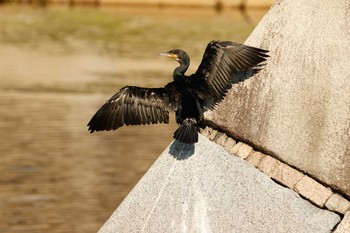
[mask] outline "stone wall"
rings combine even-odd
[[[228,96],[221,104],[217,110],[206,115],[207,119],[230,134],[263,150],[301,170],[322,183],[326,184],[350,198],[350,42],[350,5],[348,0],[323,1],[315,0],[306,1],[300,0],[283,0],[277,2],[265,16],[245,43],[270,50],[270,58],[265,69],[254,77],[233,87]]]

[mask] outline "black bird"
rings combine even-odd
[[[97,111],[88,124],[90,134],[95,131],[110,130],[114,130],[124,125],[138,125],[162,123],[169,123],[169,112],[176,112],[176,121],[180,126],[174,133],[174,138],[179,141],[185,143],[196,143],[198,139],[199,124],[203,118],[203,114],[206,110],[215,108],[224,97],[234,82],[237,82],[237,77],[240,72],[244,72],[252,69],[259,70],[268,56],[266,50],[261,49],[229,41],[212,41],[208,45],[203,56],[201,63],[195,73],[189,76],[184,75],[190,64],[190,58],[182,49],[176,49],[163,53],[159,53],[160,56],[167,56],[181,63],[174,71],[173,76],[173,81],[161,88],[147,88],[132,86],[126,86],[113,96]]]

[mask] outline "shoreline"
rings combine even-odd
[[[50,5],[88,6],[99,7],[135,7],[158,8],[194,8],[205,9],[212,8],[218,11],[229,9],[237,9],[241,10],[250,9],[267,9],[272,6],[275,1],[271,0],[257,1],[258,0],[238,1],[225,1],[224,3],[221,1],[198,1],[194,0],[190,1],[178,1],[176,2],[168,0],[156,0],[138,1],[112,0],[19,0],[15,1],[10,1],[6,4],[17,4]]]

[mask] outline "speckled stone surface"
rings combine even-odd
[[[270,57],[265,68],[255,76],[234,86],[215,112],[207,114],[206,118],[223,131],[238,138],[263,151],[273,154],[280,160],[315,178],[328,186],[335,187],[350,198],[350,70],[350,0],[321,1],[317,0],[278,0],[244,43],[269,50]]]
[[[302,198],[292,190],[283,187],[275,183],[267,176],[242,159],[231,155],[222,147],[212,142],[200,134],[199,142],[193,147],[184,147],[176,141],[165,150],[100,230],[99,233],[124,232],[160,232],[164,233],[185,232],[225,232],[266,233],[280,232],[317,233],[328,232],[340,221],[340,217],[336,214],[326,210],[318,208]],[[180,160],[173,157],[180,157]],[[185,154],[186,159],[182,159]]]

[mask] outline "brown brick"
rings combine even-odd
[[[219,131],[215,130],[212,128],[208,126],[205,127],[205,128],[200,131],[200,133],[208,138],[212,141],[213,141],[216,136],[218,132]]]
[[[327,209],[341,214],[345,214],[348,211],[350,211],[350,202],[346,199],[340,195],[335,193],[336,194],[331,195],[331,196],[328,200],[325,205]]]
[[[220,133],[220,136],[219,133],[218,133],[215,139],[215,142],[220,145],[223,146],[224,146],[225,143],[228,138],[226,134],[224,133]]]
[[[301,195],[315,204],[321,207],[323,207],[326,202],[332,194],[332,191],[311,178],[305,175],[304,177],[297,182],[294,189]]]
[[[230,151],[232,147],[236,144],[236,141],[230,137],[229,136],[224,145],[224,146],[227,151]]]
[[[281,163],[281,162],[274,158],[270,156],[266,155],[260,162],[258,165],[258,169],[259,169],[266,174],[271,177],[273,177],[276,172],[279,168],[278,168]]]
[[[233,146],[230,150],[229,153],[236,155],[237,155],[239,148],[244,144],[241,142],[239,142]]]
[[[260,152],[256,151],[252,151],[246,160],[251,164],[256,167],[257,167],[260,162],[266,155]]]
[[[254,149],[250,146],[244,143],[242,143],[242,145],[238,148],[237,155],[238,156],[244,159],[246,159],[250,154],[253,150]]]
[[[218,131],[211,128],[210,127],[208,139],[209,138],[212,142],[216,136],[218,132]]]
[[[258,166],[259,169],[272,178],[282,184],[292,189],[293,189],[298,181],[303,178],[304,175],[302,173],[286,164],[285,164],[270,156],[266,155],[260,162]]]
[[[205,136],[208,137],[209,137],[209,136],[211,132],[210,133],[211,128],[207,126],[205,128],[200,130],[200,133]]]

